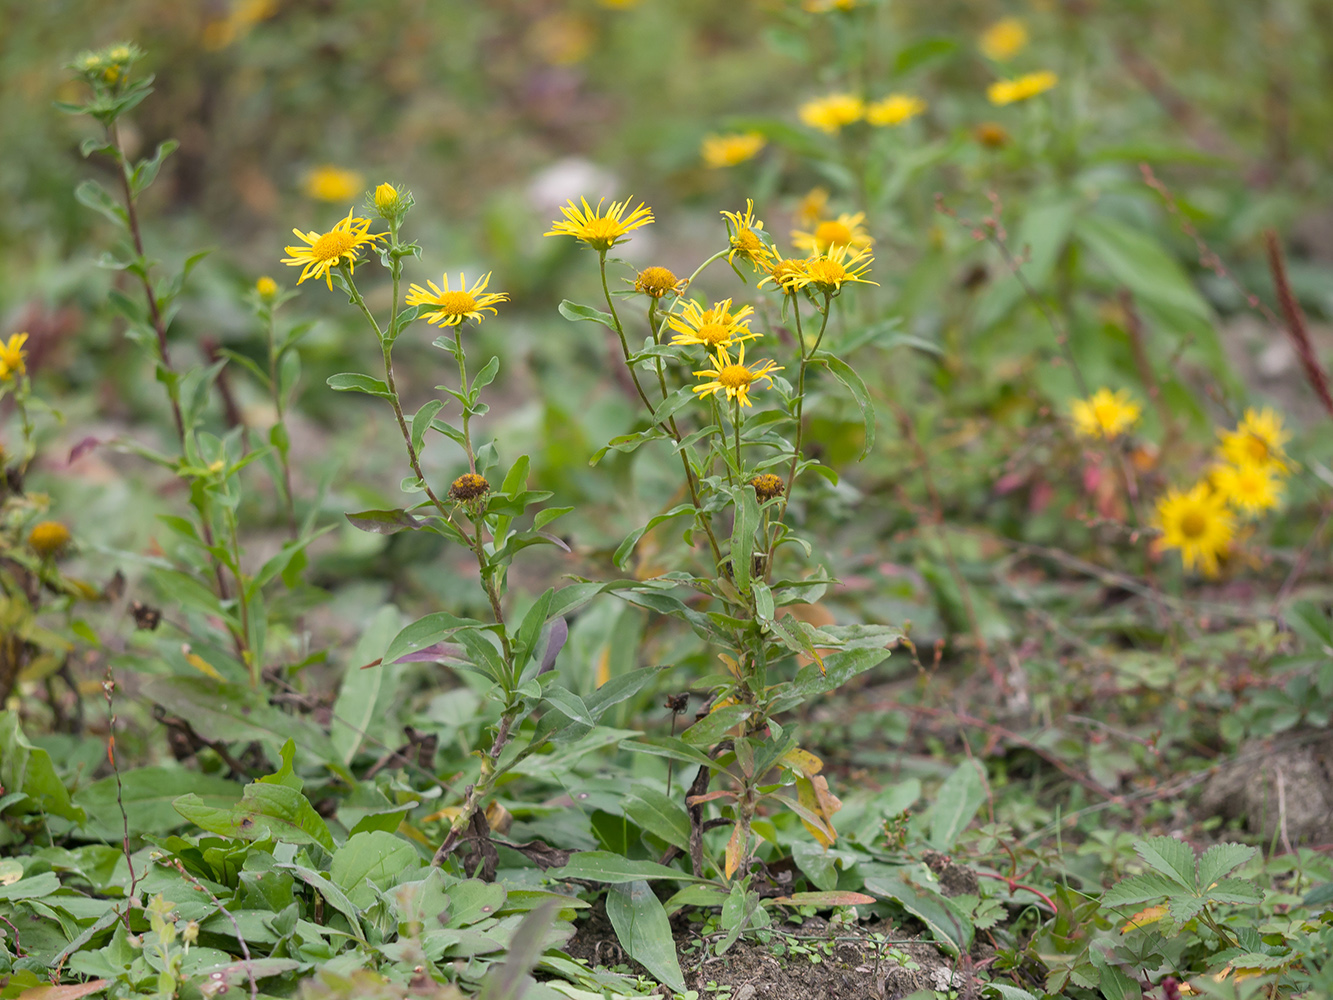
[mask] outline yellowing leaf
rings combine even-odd
[[[791,770],[807,778],[811,778],[820,772],[823,766],[822,760],[812,753],[797,747],[786,752],[781,759],[783,764]]]
[[[726,877],[730,878],[739,866],[744,848],[749,837],[743,837],[743,830],[742,823],[738,821],[734,827],[725,852],[725,871]]]
[[[220,673],[209,663],[197,654],[191,652],[186,655],[186,659],[189,664],[202,673],[209,677],[219,681],[225,680]]]
[[[1122,934],[1136,928],[1145,927],[1162,919],[1168,914],[1168,907],[1164,905],[1157,905],[1145,909],[1132,916],[1121,929]]]

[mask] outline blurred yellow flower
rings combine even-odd
[[[1277,506],[1281,500],[1282,482],[1273,466],[1246,465],[1220,465],[1214,469],[1211,476],[1213,486],[1226,502],[1239,511],[1254,517]]]
[[[444,326],[456,326],[469,319],[479,322],[484,319],[484,312],[497,313],[494,304],[508,301],[509,297],[507,293],[484,293],[492,274],[488,273],[477,280],[469,290],[464,274],[460,273],[458,289],[451,289],[448,274],[442,276],[443,288],[428,280],[429,291],[414,283],[410,287],[404,303],[409,306],[434,306],[434,310],[423,314],[429,324]]]
[[[873,126],[895,126],[906,122],[926,111],[927,103],[917,96],[900,93],[893,93],[880,100],[867,105],[865,115],[867,122]]]
[[[255,288],[256,292],[262,299],[269,300],[277,295],[279,287],[276,281],[272,278],[268,276],[262,276],[256,281]]]
[[[600,4],[605,7],[613,9],[627,9],[636,6],[640,0],[599,0]]]
[[[326,233],[293,231],[308,246],[289,246],[284,249],[292,256],[281,260],[285,264],[304,267],[298,285],[312,276],[325,278],[329,288],[332,289],[331,272],[334,267],[346,263],[353,272],[360,248],[383,238],[384,234],[368,234],[370,219],[354,218],[351,209],[347,216]]]
[[[815,13],[821,13],[833,11],[849,11],[854,9],[859,5],[859,0],[802,0],[802,7],[806,12]]]
[[[1155,525],[1162,531],[1160,546],[1179,549],[1185,569],[1193,570],[1196,564],[1206,576],[1215,576],[1218,571],[1218,557],[1228,549],[1234,533],[1235,524],[1232,515],[1226,510],[1224,498],[1211,490],[1207,483],[1201,482],[1187,492],[1172,489],[1157,502]]]
[[[693,392],[704,397],[724,391],[728,400],[738,400],[741,406],[752,406],[749,394],[754,383],[763,380],[772,383],[771,373],[784,369],[771,360],[756,362],[753,367],[745,365],[745,344],[741,343],[738,356],[734,362],[730,357],[725,346],[719,346],[712,360],[714,367],[693,372],[693,375],[711,379],[694,387]]]
[[[988,58],[999,61],[1007,60],[1026,47],[1029,37],[1023,22],[1016,18],[1006,18],[994,24],[981,35],[978,46]]]
[[[541,18],[532,24],[528,34],[528,44],[538,57],[551,66],[571,66],[582,62],[591,52],[596,42],[596,30],[592,22],[578,15],[556,12]]]
[[[1106,388],[1100,388],[1088,399],[1074,400],[1071,404],[1071,412],[1076,432],[1082,437],[1111,440],[1133,427],[1140,417],[1141,407],[1132,399],[1127,391],[1122,389],[1114,392]]]
[[[602,253],[623,241],[629,232],[654,222],[651,209],[641,203],[628,216],[622,217],[632,198],[621,202],[613,202],[603,215],[603,198],[594,210],[583,197],[581,210],[572,200],[560,209],[565,219],[552,222],[553,229],[543,235],[550,236],[570,235]]]
[[[799,224],[809,227],[817,224],[820,219],[824,218],[829,198],[829,192],[824,187],[815,187],[808,192],[797,205],[796,212],[796,219]]]
[[[71,539],[71,534],[68,528],[60,522],[49,520],[36,523],[28,537],[28,545],[41,557],[48,558],[58,554],[67,546]]]
[[[22,349],[29,336],[26,332],[12,334],[5,343],[0,345],[0,380],[9,381],[13,379],[15,375],[22,375],[26,373],[25,357],[27,353]]]
[[[747,318],[753,315],[753,308],[747,305],[741,308],[735,313],[731,313],[732,299],[725,299],[704,310],[697,302],[690,301],[686,303],[681,314],[669,316],[669,327],[677,333],[670,342],[674,345],[702,345],[711,349],[726,347],[738,342],[759,337],[760,333],[750,330],[746,324]]]
[[[752,199],[748,199],[744,213],[722,211],[721,213],[727,221],[730,251],[728,255],[728,261],[733,263],[738,256],[750,263],[756,271],[766,270],[776,258],[776,252],[762,239],[763,221],[755,219],[753,211],[754,204]]]
[[[865,218],[865,213],[844,214],[832,220],[820,221],[811,232],[796,230],[791,233],[793,247],[813,253],[821,253],[835,247],[849,247],[860,249],[872,246],[874,241],[862,224]]]
[[[868,249],[860,249],[849,257],[850,247],[845,245],[832,247],[823,253],[809,258],[805,263],[806,286],[812,286],[821,293],[831,296],[840,292],[843,284],[855,282],[878,285],[864,277],[873,259]]]
[[[701,156],[706,166],[715,169],[733,166],[751,159],[757,155],[767,143],[763,135],[757,132],[745,132],[747,133],[707,134],[701,142]]]
[[[236,0],[227,16],[219,20],[212,21],[205,25],[202,41],[206,49],[215,51],[232,44],[245,36],[255,24],[273,17],[277,12],[278,7],[277,0]]]
[[[1271,470],[1280,474],[1287,472],[1291,466],[1283,447],[1291,436],[1283,427],[1282,418],[1269,407],[1258,411],[1250,407],[1245,412],[1243,419],[1234,431],[1218,431],[1221,438],[1220,452],[1226,461],[1237,466],[1253,465]]]
[[[806,125],[829,134],[836,134],[840,129],[861,119],[865,112],[864,100],[850,93],[835,93],[810,100],[801,105],[798,111],[799,118]]]
[[[678,293],[682,285],[682,281],[668,268],[661,266],[650,266],[640,271],[634,284],[635,291],[645,294],[654,299],[660,299],[670,293]]]
[[[304,193],[312,199],[329,202],[345,202],[356,198],[361,192],[363,185],[363,178],[360,173],[330,165],[322,165],[307,172],[304,179]]]
[[[1011,80],[1001,80],[991,84],[987,92],[988,98],[992,104],[1001,106],[1025,100],[1051,89],[1057,85],[1059,77],[1052,71],[1041,71],[1024,75]]]

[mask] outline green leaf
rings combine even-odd
[[[488,883],[478,879],[470,879],[456,883],[448,888],[447,893],[450,901],[446,926],[453,928],[462,928],[491,917],[504,907],[507,897],[507,889],[496,883]]]
[[[139,162],[133,169],[130,180],[131,189],[136,196],[152,184],[158,174],[163,163],[179,146],[179,141],[172,139],[168,139],[159,144],[153,157]]]
[[[1205,892],[1235,869],[1245,864],[1257,855],[1257,850],[1253,847],[1236,843],[1221,843],[1210,847],[1198,861],[1197,886]]]
[[[588,851],[573,854],[565,867],[547,872],[548,876],[557,879],[577,879],[605,883],[626,883],[642,880],[668,879],[692,882],[708,882],[677,869],[645,860],[631,860],[614,853],[605,851]]]
[[[0,886],[0,901],[12,902],[27,899],[45,899],[61,887],[59,877],[53,872],[48,871],[34,876],[25,877],[8,885]]]
[[[242,785],[234,781],[177,767],[148,766],[125,771],[120,776],[120,797],[132,836],[163,835],[185,825],[187,821],[173,808],[173,800],[193,791],[206,806],[227,811],[241,798]],[[88,818],[81,827],[84,835],[119,844],[124,834],[124,828],[117,801],[117,777],[111,775],[81,789],[73,797],[74,803],[86,811]]]
[[[706,716],[686,729],[679,738],[687,744],[698,746],[706,746],[714,744],[729,730],[742,722],[753,714],[753,709],[743,704],[724,705],[712,711]]]
[[[1000,1000],[1038,1000],[1033,994],[1026,990],[1004,983],[991,982],[982,985],[981,990],[983,996],[1000,998]]]
[[[410,433],[413,449],[419,455],[423,447],[425,436],[435,416],[444,405],[442,400],[430,400],[421,406],[412,419]]]
[[[969,919],[940,894],[924,886],[907,882],[900,876],[873,876],[865,879],[863,888],[873,895],[893,900],[926,925],[941,948],[953,957],[957,957],[970,948],[974,932]]]
[[[345,892],[351,902],[360,909],[365,909],[375,902],[376,894],[371,886],[384,890],[393,885],[401,873],[421,867],[422,861],[416,849],[407,841],[388,832],[378,831],[354,834],[345,844],[334,852],[328,877]]]
[[[843,906],[866,905],[873,903],[874,898],[858,892],[843,890],[831,890],[829,891],[817,891],[797,892],[779,898],[777,902],[797,906],[839,907]]]
[[[379,658],[395,633],[399,630],[400,614],[396,607],[387,605],[380,608],[366,625],[346,664],[330,724],[330,739],[334,749],[344,764],[350,764],[370,729],[381,716],[397,689],[400,672],[385,664],[371,670],[361,668]]]
[[[606,910],[621,945],[630,957],[641,964],[662,983],[678,994],[686,989],[668,917],[662,904],[645,880],[612,885],[606,896]]]
[[[691,503],[684,503],[653,517],[642,527],[630,533],[616,550],[613,556],[613,561],[616,566],[623,569],[626,560],[644,534],[669,520],[694,513],[696,507]]]
[[[1167,836],[1159,836],[1134,843],[1134,850],[1149,866],[1159,873],[1173,880],[1193,894],[1197,889],[1195,854],[1191,846],[1183,841]]]
[[[290,864],[279,864],[274,867],[292,871],[295,875],[320,892],[327,902],[347,919],[353,934],[359,940],[364,942],[358,911],[342,890],[322,874],[302,865]]]
[[[76,822],[84,822],[86,817],[83,809],[71,801],[68,791],[60,780],[48,752],[30,743],[24,734],[16,710],[7,710],[0,714],[0,795],[21,794],[28,797],[16,811],[24,813],[32,811],[34,804],[38,810]]]
[[[123,228],[128,228],[128,217],[124,208],[96,181],[90,179],[82,181],[75,189],[76,201],[98,212],[115,224]]]
[[[483,978],[477,1000],[519,1000],[532,982],[529,973],[537,964],[548,945],[547,937],[560,909],[560,903],[552,901],[542,904],[525,916],[509,940],[504,961],[491,965]],[[558,997],[564,996],[554,990],[548,991]]]
[[[344,514],[348,521],[363,532],[391,535],[407,529],[420,529],[424,523],[403,509],[392,510],[369,510]]]
[[[1020,272],[1028,284],[1039,293],[1047,286],[1068,240],[1078,207],[1077,200],[1067,199],[1033,205],[1022,218],[1013,242],[1014,252],[1025,255]],[[1005,317],[1026,296],[1022,283],[1010,271],[1007,264],[978,301],[974,323],[978,331],[987,330]]]
[[[384,381],[364,374],[356,373],[340,373],[329,377],[326,381],[329,387],[337,391],[352,391],[359,392],[382,398],[393,399],[393,394]]]
[[[445,612],[438,612],[427,615],[407,626],[395,636],[383,654],[384,664],[392,664],[409,654],[414,653],[433,645],[461,629],[472,629],[483,627],[484,623],[474,619],[460,618]]]
[[[1142,990],[1138,982],[1129,977],[1115,965],[1107,964],[1100,969],[1100,976],[1099,989],[1105,1000],[1142,1000]]]
[[[558,310],[563,317],[571,321],[586,321],[599,323],[611,329],[615,329],[613,317],[592,307],[573,302],[566,299],[559,304]]]
[[[1141,904],[1145,902],[1155,901],[1181,894],[1183,889],[1177,881],[1155,873],[1148,873],[1129,877],[1116,884],[1103,895],[1100,905],[1110,908]]]
[[[690,821],[685,809],[679,802],[656,789],[640,784],[635,784],[624,805],[625,813],[638,825],[667,843],[685,851],[689,850]]]
[[[953,54],[960,45],[955,39],[942,36],[936,36],[923,39],[903,47],[899,52],[895,61],[895,73],[900,75],[908,73],[926,64],[939,61]]]
[[[1209,307],[1172,254],[1150,235],[1115,218],[1102,214],[1089,214],[1078,219],[1074,228],[1075,236],[1109,272],[1114,281],[1129,288],[1134,295],[1157,305],[1181,310],[1198,318],[1208,319],[1211,314]]]
[[[1204,893],[1206,898],[1216,902],[1249,905],[1257,905],[1263,901],[1263,892],[1256,884],[1246,879],[1232,878],[1226,878]]]
[[[620,743],[620,749],[664,757],[706,767],[712,770],[722,770],[717,764],[705,754],[676,737],[663,736],[659,737],[643,736],[636,740],[628,740]]]
[[[929,842],[936,850],[947,851],[951,849],[986,800],[985,783],[978,764],[968,760],[959,765],[946,780],[937,794],[935,804],[932,810]]]
[[[175,800],[174,807],[181,815],[201,828],[221,836],[251,841],[270,839],[291,843],[315,843],[330,851],[334,849],[333,839],[326,824],[300,790],[283,785],[256,783],[246,786],[241,801],[228,810],[209,806],[196,794],[187,794]]]
[[[864,458],[873,449],[876,433],[876,419],[874,406],[864,382],[851,366],[834,355],[824,351],[817,351],[811,360],[826,367],[850,392],[861,411],[865,427],[865,435],[860,458]]]
[[[755,489],[748,484],[734,487],[732,492],[735,512],[730,548],[731,567],[734,581],[742,594],[749,594],[756,530],[760,523],[760,514]]]

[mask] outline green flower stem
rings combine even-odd
[[[744,478],[744,471],[741,462],[741,443],[742,411],[739,394],[733,401],[733,424],[735,439],[735,457],[737,474]]]
[[[224,506],[224,518],[232,560],[231,567],[237,590],[237,605],[240,617],[240,634],[234,636],[242,661],[249,670],[252,686],[258,688],[262,685],[263,663],[256,655],[250,643],[251,628],[250,623],[250,604],[245,578],[241,569],[241,554],[239,538],[239,528],[234,507],[228,504]]]
[[[278,360],[275,326],[272,303],[264,309],[268,347],[270,388],[277,417],[277,424],[283,428],[284,439],[290,443],[285,421],[285,402],[279,381]],[[279,449],[278,458],[281,466],[283,481],[282,485],[289,528],[293,540],[298,537],[299,531],[294,504],[294,495],[288,449]]]
[[[470,392],[464,351],[461,340],[461,322],[456,324],[454,338],[455,346],[454,353],[459,369],[461,392],[465,399],[469,398]],[[470,404],[464,404],[462,418],[462,430],[465,451],[469,461],[469,468],[472,473],[476,472],[475,452],[470,437],[470,428],[471,408]]]
[[[627,338],[610,292],[606,272],[606,252],[599,252],[599,268],[604,296],[614,323],[614,329],[619,338],[627,367],[636,389],[651,418],[655,409],[644,392],[633,366],[629,361],[630,355]],[[693,505],[696,509],[696,519],[704,528],[716,564],[721,562],[721,550],[711,524],[711,519],[703,510],[698,484],[690,465],[688,457],[682,449],[680,455]],[[678,446],[683,438],[673,416],[667,419],[666,428]],[[691,276],[691,281],[712,260],[717,259],[720,253],[707,261]],[[663,391],[665,400],[665,386],[663,378]]]

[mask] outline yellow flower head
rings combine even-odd
[[[760,336],[758,332],[751,331],[745,322],[753,313],[753,308],[746,305],[733,314],[731,310],[732,300],[727,299],[716,303],[710,308],[704,309],[695,301],[687,301],[680,315],[671,315],[668,320],[670,328],[677,333],[670,342],[675,345],[702,345],[710,349],[724,348],[735,343]]]
[[[660,299],[671,293],[678,293],[682,285],[682,281],[668,268],[661,266],[650,266],[641,271],[637,276],[634,286],[635,291],[645,294],[654,299]]]
[[[1238,511],[1251,516],[1257,516],[1279,505],[1283,486],[1275,467],[1250,464],[1240,466],[1225,464],[1215,468],[1211,475],[1212,485],[1228,504]]]
[[[0,381],[10,381],[17,375],[26,375],[26,367],[25,362],[26,352],[23,348],[29,336],[26,332],[11,334],[6,343],[0,344]]]
[[[36,523],[28,537],[28,544],[40,557],[49,558],[59,554],[70,542],[71,534],[68,528],[60,522],[49,520]]]
[[[267,301],[272,299],[278,294],[279,288],[278,284],[272,277],[266,276],[262,276],[256,281],[255,290],[260,298]]]
[[[808,258],[805,264],[806,286],[814,288],[823,294],[832,296],[838,294],[845,283],[857,282],[878,285],[864,277],[873,259],[868,249],[860,249],[848,256],[852,249],[845,245],[832,247],[823,253]]]
[[[627,234],[631,231],[654,222],[651,209],[641,203],[627,216],[623,216],[631,201],[613,202],[603,214],[604,198],[594,210],[583,197],[581,210],[572,200],[560,209],[565,219],[553,221],[551,230],[543,235],[548,236],[570,235],[602,253],[624,241]]]
[[[484,293],[492,274],[488,273],[477,280],[469,290],[464,274],[460,273],[458,290],[451,290],[448,273],[442,276],[442,289],[433,282],[428,281],[429,291],[416,284],[410,286],[405,302],[409,306],[427,305],[436,308],[424,314],[428,323],[443,326],[456,326],[467,320],[482,321],[485,312],[498,313],[493,304],[509,301],[508,293]]]
[[[849,93],[835,93],[813,99],[802,104],[798,111],[799,118],[804,124],[829,134],[835,134],[844,127],[860,120],[865,115],[865,104],[861,98]]]
[[[751,388],[755,382],[762,380],[772,383],[771,373],[784,369],[770,360],[757,362],[752,366],[745,365],[745,344],[741,343],[738,356],[734,362],[730,357],[725,346],[719,346],[713,359],[714,368],[695,371],[693,375],[711,379],[693,388],[694,393],[704,396],[725,392],[728,400],[736,399],[741,406],[752,406],[749,396]]]
[[[752,199],[748,199],[744,213],[721,211],[727,223],[730,250],[727,261],[733,262],[738,256],[750,263],[756,271],[766,270],[776,258],[776,253],[760,234],[763,230],[763,222],[754,218],[754,204]]]
[[[872,246],[874,241],[862,224],[865,218],[864,213],[849,214],[843,213],[835,219],[821,221],[809,232],[797,230],[790,233],[794,247],[813,253],[820,253],[836,247],[851,247],[858,250]]]
[[[706,166],[715,169],[733,166],[754,158],[766,144],[766,138],[760,133],[751,131],[745,133],[707,134],[701,142],[701,156]]]
[[[985,56],[993,60],[1000,61],[1007,60],[1023,49],[1028,43],[1028,34],[1023,22],[1015,18],[1006,18],[994,24],[980,36],[979,47]]]
[[[867,122],[873,126],[883,127],[900,125],[921,114],[927,109],[927,103],[917,96],[900,93],[893,93],[880,100],[867,105],[865,115]]]
[[[307,172],[304,179],[304,190],[307,196],[316,200],[330,202],[344,202],[354,199],[362,191],[363,177],[358,172],[329,165],[322,165]]]
[[[1155,521],[1162,534],[1159,545],[1179,549],[1185,568],[1190,571],[1197,565],[1206,576],[1215,576],[1218,571],[1218,557],[1228,549],[1234,533],[1235,524],[1232,515],[1227,511],[1224,498],[1211,490],[1206,482],[1201,482],[1187,492],[1172,489],[1158,501]]]
[[[1271,470],[1279,474],[1289,471],[1290,462],[1283,447],[1291,435],[1284,429],[1281,416],[1268,407],[1258,411],[1249,407],[1236,430],[1228,432],[1220,431],[1221,442],[1220,451],[1225,461],[1237,466],[1254,465]]]
[[[331,270],[345,262],[353,272],[360,248],[383,238],[384,234],[368,234],[370,220],[354,217],[351,209],[347,216],[326,233],[293,231],[308,246],[289,246],[284,249],[292,256],[283,259],[281,263],[304,268],[297,284],[301,284],[310,277],[324,277],[331,291]]]
[[[796,212],[796,218],[799,223],[807,227],[816,225],[820,219],[824,218],[829,198],[829,191],[822,187],[815,187],[808,192],[797,205]]]
[[[997,105],[1005,105],[1025,100],[1051,89],[1057,85],[1059,77],[1052,71],[1041,71],[1024,75],[1014,79],[997,81],[988,87],[987,96],[991,103]]]
[[[1113,391],[1102,387],[1088,399],[1074,400],[1071,404],[1071,413],[1076,431],[1081,437],[1111,440],[1133,427],[1140,417],[1141,409],[1132,399],[1126,390]]]
[[[810,282],[806,267],[808,261],[797,258],[788,258],[777,261],[770,269],[767,276],[759,282],[759,288],[771,282],[776,288],[780,288],[785,294],[793,294]]]
[[[377,213],[380,217],[391,224],[403,216],[413,203],[410,193],[392,184],[386,182],[377,186],[373,193],[372,202]]]
[[[834,11],[851,11],[858,6],[860,0],[802,0],[802,6],[805,11],[811,13],[822,13]]]

